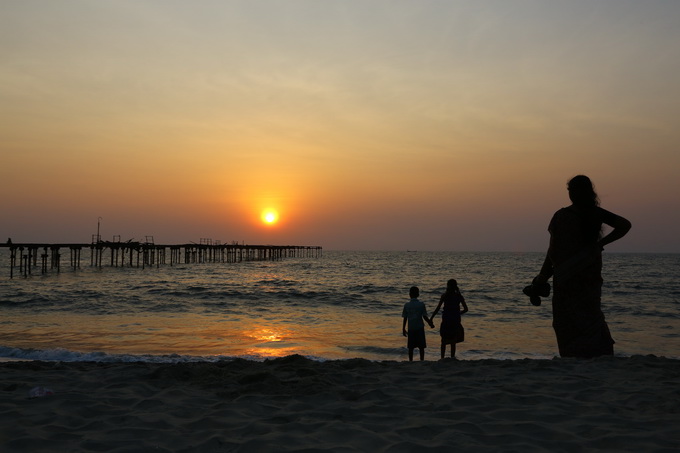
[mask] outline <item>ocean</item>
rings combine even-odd
[[[552,327],[549,298],[539,307],[532,306],[522,290],[539,271],[544,255],[540,253],[408,252],[368,252],[324,251],[322,257],[231,263],[179,264],[143,268],[117,267],[91,267],[84,251],[82,268],[73,272],[65,261],[60,271],[10,279],[8,250],[0,249],[0,360],[20,359],[117,362],[166,362],[211,361],[234,358],[258,360],[298,354],[317,360],[357,358],[400,361],[407,359],[406,341],[401,332],[401,313],[411,285],[421,288],[421,298],[431,315],[449,278],[456,278],[470,310],[463,317],[465,341],[456,348],[460,360],[497,359],[549,359],[558,355]],[[680,254],[604,253],[603,310],[615,340],[616,356],[650,355],[680,359]],[[439,360],[438,316],[435,329],[428,329],[426,360]]]

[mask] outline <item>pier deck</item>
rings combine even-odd
[[[229,263],[245,261],[255,261],[278,260],[291,257],[321,257],[323,247],[315,246],[222,244],[218,243],[155,244],[151,242],[117,242],[101,241],[90,243],[8,243],[0,244],[0,248],[10,248],[10,278],[14,277],[16,268],[21,276],[27,277],[38,269],[44,274],[51,270],[57,272],[61,271],[62,249],[68,249],[70,254],[69,269],[78,270],[81,265],[81,253],[83,249],[90,249],[90,266],[101,267],[105,264],[114,267],[124,266],[143,268],[153,266],[195,263]]]

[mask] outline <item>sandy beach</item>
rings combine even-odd
[[[175,364],[124,363],[0,362],[0,452],[131,452],[162,451],[185,452],[349,451],[394,452],[425,451],[678,451],[680,440],[680,361],[651,356],[624,358],[529,360],[508,361],[374,362],[361,359],[315,362],[296,355],[262,362],[238,360],[228,362]],[[49,389],[52,394],[31,397],[36,386]]]

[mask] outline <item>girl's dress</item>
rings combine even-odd
[[[456,292],[452,293],[445,293],[440,297],[443,301],[443,308],[442,319],[440,329],[440,333],[442,344],[452,344],[464,342],[464,329],[461,322],[460,306],[464,299],[460,293]]]

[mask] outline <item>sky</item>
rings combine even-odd
[[[325,250],[544,251],[548,244],[547,226],[554,211],[569,204],[565,183],[578,173],[591,176],[604,208],[630,219],[634,229],[607,250],[626,252],[680,252],[680,4],[674,0],[468,1],[406,0],[193,0],[0,0],[0,237],[19,242],[89,243],[98,228],[103,240],[143,240],[152,235],[156,243],[179,244],[208,239],[228,243],[322,246]],[[277,221],[269,225],[261,220],[265,209],[277,211]]]

